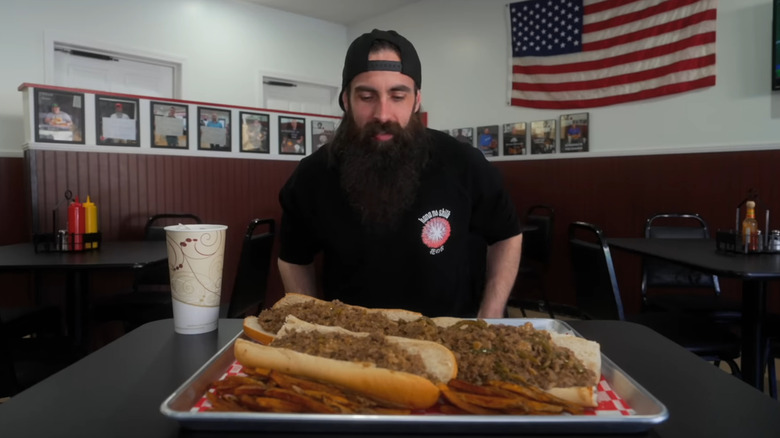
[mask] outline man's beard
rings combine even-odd
[[[425,130],[418,113],[413,113],[405,129],[395,122],[371,122],[362,127],[358,127],[350,110],[347,110],[330,146],[330,154],[340,171],[340,182],[350,205],[354,208],[366,230],[378,233],[395,230],[403,214],[409,209],[416,199],[422,171],[428,159],[428,144],[426,139]],[[389,141],[379,142],[373,137],[380,132],[392,134],[393,138]]]

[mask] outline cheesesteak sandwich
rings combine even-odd
[[[431,407],[438,401],[440,394],[437,384],[448,382],[457,375],[457,365],[453,353],[439,343],[400,337],[386,336],[378,332],[366,333],[353,332],[340,327],[314,325],[289,314],[270,345],[263,345],[249,340],[237,339],[234,348],[236,359],[245,367],[270,369],[335,385],[390,406],[413,409],[423,409]]]
[[[380,334],[437,342],[453,352],[457,361],[458,379],[478,386],[500,381],[533,386],[569,402],[586,407],[596,407],[596,386],[601,374],[601,358],[599,344],[578,337],[535,329],[530,322],[518,327],[501,324],[488,324],[484,321],[453,318],[428,318],[418,313],[399,309],[370,309],[345,304],[338,301],[324,301],[306,295],[288,294],[271,308],[262,311],[259,316],[245,318],[244,331],[248,336],[261,342],[267,342],[280,334],[287,315],[294,315],[314,324],[338,327],[357,332]]]

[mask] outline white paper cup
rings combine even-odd
[[[173,306],[174,326],[175,332],[183,334],[199,334],[216,330],[218,322],[223,272],[225,241],[227,226],[199,224],[185,225],[180,224],[165,227]]]

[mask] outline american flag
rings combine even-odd
[[[529,0],[508,4],[510,22],[512,55],[510,105],[548,109],[586,108],[604,106],[673,94],[715,85],[716,61],[715,49],[717,0]]]

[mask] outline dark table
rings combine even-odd
[[[150,264],[167,261],[167,249],[163,241],[109,241],[102,242],[99,249],[79,252],[36,252],[32,243],[24,243],[4,246],[0,246],[0,271],[31,270],[35,274],[59,270],[66,271],[66,317],[69,330],[76,344],[81,346],[84,342],[85,335],[84,331],[87,326],[84,322],[85,314],[84,308],[89,296],[89,276],[92,271],[103,269],[139,269]]]
[[[161,403],[241,330],[242,319],[222,319],[217,331],[202,335],[179,335],[174,333],[172,320],[162,320],[144,325],[53,376],[19,394],[0,406],[0,430],[4,436],[47,437],[127,437],[274,436],[274,434],[244,433],[213,433],[182,430],[177,422],[162,415],[159,411]],[[645,434],[626,436],[673,437],[777,437],[780,430],[780,403],[689,352],[644,326],[621,321],[570,321],[572,327],[585,337],[599,342],[605,354],[661,401],[669,410],[669,419]],[[373,437],[393,436],[378,430]],[[327,437],[340,435],[322,433],[311,436]],[[285,436],[300,437],[308,435],[297,433]],[[625,435],[609,434],[603,436],[620,437]]]
[[[712,239],[657,239],[635,238],[609,238],[608,242],[610,246],[646,256],[652,256],[716,275],[742,279],[742,347],[741,370],[745,381],[757,388],[762,388],[764,371],[764,322],[766,310],[766,285],[767,281],[780,279],[780,254],[739,254],[716,250],[716,242]]]

